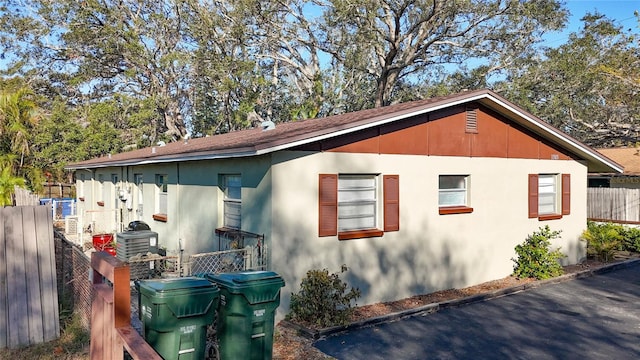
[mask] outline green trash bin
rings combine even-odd
[[[206,277],[217,285],[220,290],[220,301],[217,322],[217,334],[220,356],[220,360],[253,360],[272,359],[275,310],[280,304],[280,290],[284,285],[284,281],[276,272],[266,271],[246,271],[248,272],[213,274],[207,274]]]
[[[205,358],[207,335],[207,326],[213,323],[219,300],[219,289],[207,279],[192,277],[139,281],[139,306],[143,328],[143,338],[166,360],[178,359],[183,360],[200,360]]]

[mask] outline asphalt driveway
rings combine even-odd
[[[629,266],[598,275],[539,287],[522,292],[456,308],[448,308],[432,314],[415,316],[392,322],[359,329],[321,339],[314,344],[316,348],[337,359],[528,359],[640,359],[640,262],[635,262]]]

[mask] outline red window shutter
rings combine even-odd
[[[384,231],[399,231],[399,175],[383,175],[384,196]]]
[[[570,213],[571,185],[570,187],[571,178],[571,174],[562,174],[562,215],[569,215]]]
[[[337,235],[338,189],[338,178],[337,174],[319,174],[319,236],[333,236]]]
[[[539,206],[538,197],[538,174],[529,174],[528,187],[528,206],[529,218],[538,218],[538,210]]]

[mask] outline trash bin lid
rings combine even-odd
[[[136,220],[131,222],[130,222],[127,227],[127,230],[130,231],[151,230],[148,224],[142,221]]]
[[[177,291],[190,290],[202,288],[210,288],[214,286],[211,282],[206,280],[206,279],[194,277],[183,277],[181,278],[164,279],[140,281],[139,286],[141,290],[143,289],[155,293],[173,292]]]
[[[253,271],[249,272],[243,272],[227,274],[231,281],[235,283],[241,284],[258,281],[262,282],[266,280],[277,279],[282,279],[279,275],[274,272],[270,271]]]
[[[278,282],[283,282],[282,278],[276,273],[272,271],[247,271],[243,272],[228,273],[212,274],[207,274],[206,277],[218,283],[231,287],[254,286],[258,283],[271,282],[275,281]]]
[[[232,294],[240,294],[246,298],[249,303],[253,304],[257,303],[274,301],[279,298],[280,288],[284,286],[284,280],[277,273],[270,271],[247,271],[243,272],[214,274],[207,274],[206,278],[218,285],[219,288],[227,291]]]

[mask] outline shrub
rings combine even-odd
[[[610,223],[602,223],[588,222],[587,228],[582,234],[581,239],[587,242],[587,255],[594,258],[605,261],[605,262],[610,260],[616,250],[622,250],[625,230],[623,226]]]
[[[559,238],[560,231],[551,231],[548,225],[538,231],[528,236],[523,243],[516,246],[515,250],[518,256],[517,259],[511,259],[515,262],[514,269],[514,275],[519,278],[529,278],[544,279],[554,277],[563,274],[563,269],[558,260],[566,256],[561,253],[559,248],[553,251],[550,250],[551,240]]]
[[[625,228],[624,229],[622,245],[622,249],[626,251],[635,252],[640,253],[640,229],[636,228]]]
[[[352,302],[358,299],[361,294],[358,288],[352,288],[347,292],[347,284],[341,280],[338,273],[331,273],[326,269],[321,270],[309,270],[301,282],[301,288],[299,292],[291,295],[290,314],[286,315],[288,319],[325,327],[336,325],[343,325],[347,323],[352,310]],[[341,268],[341,273],[347,272],[347,268],[344,264]]]

